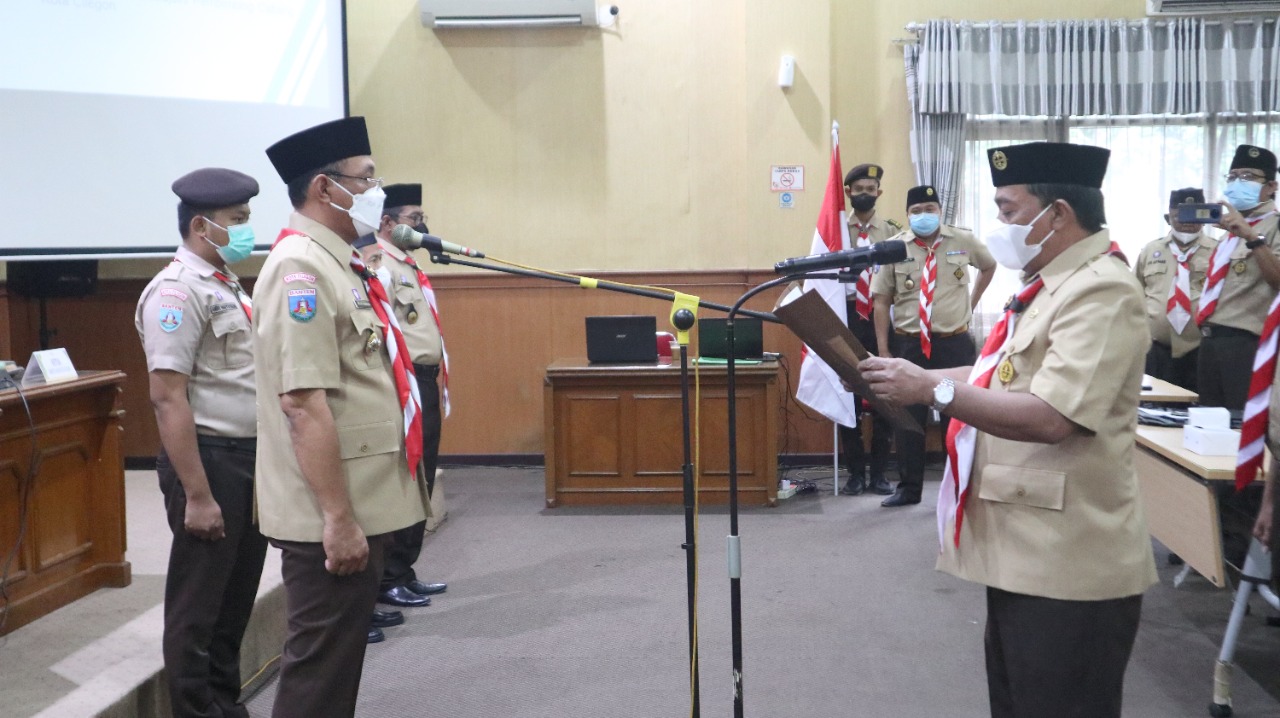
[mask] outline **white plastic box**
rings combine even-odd
[[[1188,425],[1184,429],[1184,448],[1197,454],[1208,456],[1232,456],[1238,453],[1240,438],[1240,431],[1226,429],[1206,428]]]

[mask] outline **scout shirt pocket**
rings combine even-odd
[[[369,308],[357,308],[350,314],[356,336],[344,350],[350,358],[353,365],[360,370],[384,369],[383,356],[389,356],[383,344],[384,338],[383,325],[371,307]]]
[[[426,303],[424,297],[421,291],[415,286],[406,285],[398,282],[395,288],[395,300],[396,304],[404,307],[413,306]]]
[[[208,353],[207,360],[211,369],[231,369],[244,367],[253,363],[251,328],[247,317],[242,309],[238,306],[231,310],[225,311],[212,316],[210,320],[210,329],[215,339],[215,348]]]
[[[962,285],[968,285],[970,282],[970,274],[968,270],[970,263],[970,258],[968,254],[954,255],[949,254],[945,258],[946,261],[939,266],[939,275],[945,272],[952,277],[955,284]]]
[[[346,460],[389,453],[398,452],[403,444],[403,437],[398,431],[394,422],[379,422],[375,423],[343,427],[337,429],[338,435],[340,458]]]
[[[918,263],[909,261],[895,264],[893,266],[895,289],[895,293],[899,296],[911,294],[918,290]]]
[[[1149,287],[1159,283],[1169,271],[1169,263],[1165,261],[1156,260],[1146,262],[1143,266],[1142,273],[1144,286]]]
[[[1066,473],[999,464],[989,464],[983,468],[979,498],[987,501],[1061,511],[1064,505]]]

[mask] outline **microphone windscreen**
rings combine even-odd
[[[403,224],[399,224],[392,230],[391,237],[392,242],[398,247],[402,249],[414,249],[419,247],[421,243],[418,238],[418,234],[412,227]]]
[[[875,254],[877,264],[891,264],[904,261],[907,257],[907,252],[905,242],[901,240],[889,240],[873,245],[876,249]]]

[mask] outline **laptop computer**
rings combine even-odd
[[[586,318],[586,340],[588,361],[592,363],[652,363],[657,361],[656,320],[655,316],[629,315],[593,316]]]
[[[758,361],[763,360],[762,319],[754,317],[735,317],[734,325],[735,361]],[[699,359],[727,360],[728,356],[727,318],[705,318],[698,321]]]

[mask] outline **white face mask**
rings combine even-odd
[[[331,202],[331,206],[347,213],[352,219],[357,232],[362,235],[376,232],[380,223],[386,195],[382,188],[376,185],[357,196],[335,181],[331,183],[353,197],[353,203],[350,209],[341,207]]]
[[[1176,230],[1171,230],[1172,234],[1179,243],[1185,244],[1193,241],[1199,236],[1199,232],[1183,232]]]
[[[1050,239],[1056,230],[1051,231],[1037,244],[1027,246],[1026,241],[1034,225],[1052,206],[1051,203],[1026,225],[1000,223],[986,233],[984,239],[988,249],[996,261],[1003,266],[1019,271],[1025,268],[1041,251],[1044,243]]]

